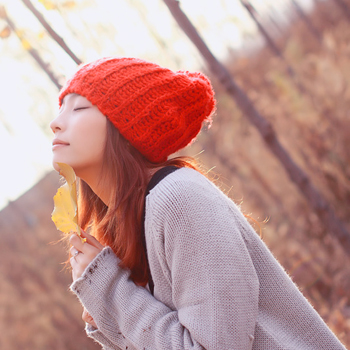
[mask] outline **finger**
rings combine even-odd
[[[82,316],[82,319],[86,322],[93,321],[93,318],[92,317],[85,308],[84,308]]]
[[[94,246],[88,243],[82,243],[80,237],[76,236],[77,235],[72,235],[70,239],[70,243],[72,244],[72,247],[70,251],[73,255],[73,257],[77,250],[78,251],[82,253],[80,257],[80,255],[76,255],[77,259],[79,256],[79,261],[82,262],[81,258],[85,257],[84,262],[87,265],[102,249],[97,248]]]
[[[82,253],[73,246],[70,248],[70,253],[71,257],[75,258],[79,253]]]
[[[86,309],[84,307],[83,311],[82,316],[83,321],[87,322],[89,315]]]
[[[84,270],[73,256],[72,258],[71,256],[70,260],[70,264],[72,268],[72,275],[73,281],[74,281],[80,277],[83,274]]]
[[[97,326],[92,317],[87,311],[84,307],[84,309],[82,315],[82,317],[83,321],[95,327],[96,329],[97,327]]]
[[[75,272],[78,266],[78,264],[74,257],[72,257],[68,260],[70,261],[71,268],[72,266],[72,270],[71,273],[72,271],[73,280],[77,279],[74,277],[76,277],[75,274],[76,274]]]
[[[82,252],[83,251],[83,247],[85,243],[83,243],[78,235],[74,233],[70,237],[70,241],[71,245],[75,247],[78,250]]]
[[[81,235],[84,239],[85,237],[87,242],[88,243],[92,245],[101,250],[105,247],[93,236],[89,234],[81,229]]]
[[[83,317],[87,315],[88,313],[88,312],[84,306],[83,311]]]
[[[74,257],[72,257],[68,260],[70,261],[70,266],[71,264],[72,269],[76,268],[77,264],[77,262]]]

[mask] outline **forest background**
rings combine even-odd
[[[218,102],[218,108],[211,128],[202,132],[198,140],[185,152],[199,158],[217,182],[257,223],[252,222],[267,244],[326,322],[346,346],[350,347],[350,282],[349,278],[350,186],[349,144],[350,130],[350,0],[337,0],[300,2],[285,0],[277,1],[220,1],[199,6],[197,2],[182,1],[181,6],[218,60],[209,55],[204,58],[179,27],[163,2],[159,0],[116,2],[108,12],[103,1],[71,1],[35,0],[31,2],[79,60],[86,61],[105,55],[138,56],[175,69],[199,69],[212,78]],[[38,177],[43,176],[36,185],[19,198],[4,196],[0,218],[0,278],[0,303],[1,349],[98,349],[97,345],[84,336],[80,305],[68,290],[71,275],[62,266],[67,256],[61,244],[52,244],[61,238],[50,219],[53,204],[52,198],[59,184],[59,178],[49,167],[51,134],[48,125],[57,111],[57,89],[76,68],[77,62],[61,48],[21,1],[0,2],[0,93],[1,193],[5,193],[13,185],[30,187]],[[274,152],[275,138],[303,175],[300,182]],[[266,133],[256,124],[252,126],[251,107],[274,132]],[[241,91],[249,100],[251,109],[242,110],[237,91]],[[228,85],[228,75],[240,89],[233,92]],[[38,156],[25,168],[31,154]],[[307,188],[310,183],[318,196]],[[26,137],[30,140],[16,148]],[[21,85],[13,83],[20,76]],[[227,68],[222,72],[220,62]],[[21,109],[26,101],[27,111]],[[16,98],[9,97],[14,91]]]

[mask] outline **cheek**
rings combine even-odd
[[[104,116],[103,119],[94,120],[94,122],[85,124],[81,129],[78,135],[76,140],[79,145],[82,152],[89,154],[92,156],[102,156],[104,151],[106,139],[106,134],[107,124],[106,119]]]

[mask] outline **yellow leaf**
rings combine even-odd
[[[46,10],[52,10],[56,8],[56,6],[54,2],[49,0],[39,0],[39,2],[43,4]]]
[[[58,190],[54,198],[54,209],[51,216],[53,221],[55,224],[57,229],[67,234],[75,232],[80,236],[80,229],[78,225],[77,204],[76,181],[76,177],[73,169],[69,165],[62,163],[57,163],[60,169],[60,174],[64,177],[66,181]]]
[[[55,207],[52,215],[52,219],[56,226],[58,230],[62,231],[64,233],[78,232],[78,226],[75,219],[76,213],[76,207],[74,202],[71,197],[69,189],[67,183],[59,188],[54,198]]]
[[[39,39],[43,39],[45,37],[46,33],[47,32],[42,31],[38,33],[38,37]]]
[[[17,28],[15,32],[18,37],[22,39],[24,36],[24,30],[18,29]]]
[[[28,40],[24,39],[21,39],[21,41],[22,45],[25,50],[29,50],[31,49],[31,45]]]
[[[74,1],[66,1],[62,4],[63,6],[64,7],[70,9],[72,9],[76,7],[76,2]]]

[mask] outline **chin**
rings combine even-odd
[[[53,168],[58,172],[60,172],[60,166],[59,168],[58,163],[63,163],[71,166],[68,162],[60,160],[53,160],[52,163]]]
[[[58,172],[60,171],[60,169],[57,163],[58,162],[53,161],[52,164],[53,168]]]

